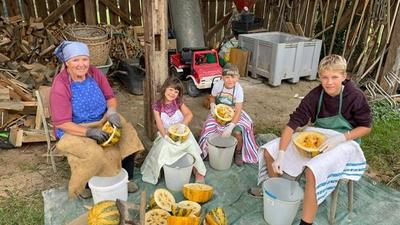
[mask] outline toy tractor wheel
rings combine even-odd
[[[179,72],[173,67],[171,67],[170,70],[170,75],[174,77],[176,77],[180,79],[182,79],[184,75],[183,72]]]
[[[196,86],[193,80],[189,78],[189,80],[187,82],[187,91],[188,95],[192,97],[196,97],[200,95],[200,91]]]

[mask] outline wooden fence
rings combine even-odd
[[[343,55],[349,61],[350,69],[359,79],[373,72],[379,74],[382,66],[384,57],[387,53],[400,1],[396,0],[257,0],[254,6],[250,9],[258,18],[262,18],[264,31],[281,31],[298,34],[323,40],[322,56],[332,53]],[[109,24],[116,25],[120,23],[131,25],[142,25],[143,0],[0,0],[0,15],[8,17],[19,16],[25,19],[32,17],[40,17],[46,22],[53,22],[60,18],[66,23],[80,22],[90,24]],[[204,31],[204,36],[208,46],[213,46],[230,35],[230,19],[234,13],[232,0],[199,0],[201,8]]]

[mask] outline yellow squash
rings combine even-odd
[[[325,140],[326,138],[324,134],[318,132],[310,131],[305,131],[303,132],[299,132],[294,134],[293,137],[293,141],[295,145],[298,150],[303,156],[311,158],[316,156],[320,153],[319,148]]]
[[[197,183],[190,183],[184,185],[182,191],[185,198],[191,201],[193,201],[199,203],[204,203],[208,201],[212,198],[213,192],[213,187],[209,185]]]
[[[207,225],[226,225],[228,224],[228,220],[226,215],[224,211],[221,207],[218,207],[210,211],[206,214],[205,221]]]
[[[191,216],[182,217],[180,216],[172,216],[168,217],[168,225],[199,225],[200,223],[200,219],[199,217]]]
[[[198,203],[193,201],[187,200],[185,200],[178,203],[177,206],[181,208],[190,209],[192,210],[191,215],[198,216],[200,216],[201,212],[201,205]]]
[[[120,223],[120,214],[115,201],[105,200],[107,201],[102,201],[96,204],[89,210],[88,215],[88,225],[119,225]]]
[[[162,209],[153,209],[145,213],[145,225],[166,225],[167,223],[168,217],[170,217],[170,214],[166,211]]]

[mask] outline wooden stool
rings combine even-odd
[[[331,200],[329,212],[328,217],[328,221],[331,225],[335,223],[335,217],[337,204],[339,189],[340,184],[346,184],[347,182],[348,194],[348,212],[352,212],[353,208],[353,186],[354,184],[352,180],[342,179],[338,181],[338,183],[331,195]]]

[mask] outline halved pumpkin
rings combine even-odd
[[[185,200],[178,203],[177,206],[181,208],[191,209],[192,210],[191,214],[196,216],[200,216],[201,212],[201,205],[196,202],[187,200]]]
[[[206,214],[205,221],[207,225],[226,225],[228,224],[228,220],[223,208],[219,207],[216,208],[210,211]]]
[[[183,186],[183,190],[182,191],[185,198],[191,201],[193,201],[199,203],[204,203],[208,201],[212,198],[213,192],[213,187],[209,185],[197,183],[188,183]]]
[[[172,216],[168,217],[168,225],[199,225],[200,223],[200,219],[199,217],[191,216],[182,217],[180,216]]]
[[[145,225],[166,225],[167,223],[168,217],[170,217],[170,215],[166,210],[160,209],[153,209],[145,213]]]
[[[156,189],[153,195],[154,201],[156,206],[169,212],[171,212],[172,208],[172,206],[176,204],[176,202],[174,197],[167,189],[159,188],[161,189]],[[152,204],[152,199],[150,199],[150,204]],[[154,204],[153,205],[154,207]]]
[[[305,131],[303,132],[299,132],[294,134],[293,137],[293,141],[297,149],[303,156],[311,158],[320,154],[319,148],[325,140],[326,138],[324,134],[318,132],[312,131]]]

